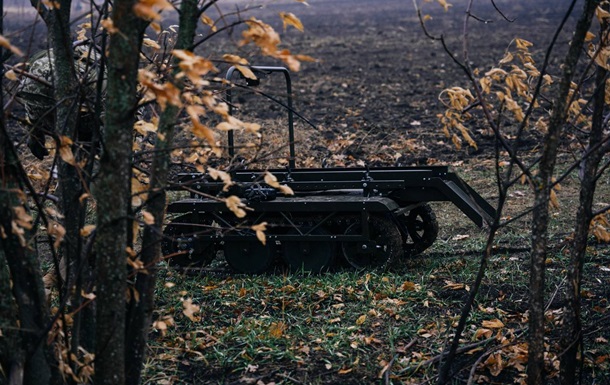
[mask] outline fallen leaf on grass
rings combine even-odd
[[[454,241],[460,241],[466,239],[470,237],[470,235],[464,234],[459,234],[452,237],[453,242]]]
[[[469,286],[464,284],[465,283],[457,283],[449,281],[445,281],[446,285],[442,287],[444,288],[442,289],[459,290],[465,289],[466,291],[470,291],[470,287]]]
[[[287,327],[285,323],[280,321],[281,322],[274,322],[270,325],[269,332],[269,336],[273,338],[281,338],[283,335]]]
[[[485,328],[496,329],[502,328],[505,326],[502,321],[501,321],[498,319],[494,319],[492,320],[485,320],[482,322],[482,326]]]
[[[401,289],[404,291],[418,291],[420,287],[420,285],[414,283],[409,281],[405,281],[401,286]]]
[[[191,298],[182,301],[183,307],[183,314],[193,322],[197,322],[201,320],[201,317],[195,315],[195,314],[200,312],[200,306],[193,304]]]

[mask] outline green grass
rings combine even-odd
[[[402,266],[387,272],[365,272],[343,271],[314,275],[279,272],[256,276],[237,275],[230,272],[222,261],[216,262],[213,271],[196,276],[183,275],[165,267],[160,272],[155,320],[171,317],[174,322],[163,332],[153,331],[145,374],[148,383],[263,384],[398,384],[421,383],[434,378],[437,363],[425,365],[440,353],[451,337],[478,270],[480,258],[488,233],[471,225],[468,219],[450,204],[438,204],[434,206],[441,228],[437,242],[424,255],[405,261]],[[467,380],[470,368],[479,355],[503,343],[509,344],[499,352],[504,366],[495,373],[493,360],[484,360],[476,372],[480,379],[508,384],[523,376],[523,337],[520,332],[527,329],[530,218],[526,217],[500,230],[496,238],[496,251],[489,261],[488,269],[462,340],[462,345],[472,345],[471,351],[459,356],[457,366],[465,369],[458,373],[456,383]],[[585,321],[585,377],[603,383],[609,379],[604,374],[610,367],[610,330],[606,325],[610,309],[608,284],[610,260],[603,246],[592,242],[587,255],[582,317]],[[550,225],[551,250],[547,266],[548,334],[549,362],[552,366],[557,354],[565,285],[565,270],[568,263],[564,242],[573,223],[573,203],[578,194],[567,179],[560,194],[563,210],[553,210]],[[531,199],[518,193],[509,203],[506,216],[515,215]],[[186,298],[200,308],[190,320],[183,313]],[[527,186],[519,189],[530,195]],[[489,338],[487,344],[474,344]]]

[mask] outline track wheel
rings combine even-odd
[[[319,241],[306,240],[306,236],[303,236],[303,240],[295,241],[289,241],[283,242],[283,258],[293,272],[297,272],[304,271],[318,273],[327,270],[332,263],[334,258],[334,243],[327,241]],[[322,228],[318,228],[308,233],[311,235],[328,235],[329,233]],[[292,229],[288,234],[293,235],[301,234],[296,229]]]
[[[399,229],[391,219],[380,216],[371,216],[366,224],[368,225],[369,237],[369,241],[353,242],[342,242],[342,248],[343,254],[350,265],[358,269],[385,268],[401,255],[402,251],[401,245],[402,241]],[[345,233],[347,235],[359,235],[363,233],[362,228],[360,223],[355,223],[348,227]]]
[[[164,240],[162,244],[162,251],[165,256],[169,256],[168,261],[171,266],[178,268],[200,268],[209,264],[216,257],[216,248],[214,242],[201,240],[201,237],[207,236],[213,231],[211,218],[200,213],[196,217],[192,214],[186,214],[175,219],[166,226],[164,233]]]
[[[224,246],[224,252],[225,258],[230,267],[238,272],[248,274],[259,274],[268,270],[274,262],[274,255],[271,247],[264,245],[256,239],[250,240],[243,240],[227,241]]]
[[[435,241],[438,235],[439,226],[432,208],[428,204],[424,204],[415,208],[408,213],[397,218],[406,228],[408,232],[408,237],[403,237],[404,241],[403,245],[404,253],[406,257],[414,256],[421,253],[432,245]]]

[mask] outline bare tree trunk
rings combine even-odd
[[[114,26],[120,31],[111,35],[110,42],[104,139],[105,148],[100,164],[100,170],[94,193],[97,203],[97,229],[96,248],[97,292],[96,363],[95,384],[100,385],[121,385],[125,383],[125,302],[127,274],[126,266],[128,235],[131,231],[131,177],[132,133],[137,102],[136,93],[139,56],[145,23],[134,15],[133,8],[136,0],[118,0],[113,3],[112,19]]]
[[[161,115],[158,130],[159,134],[157,138],[152,166],[148,198],[145,207],[153,215],[155,220],[154,224],[144,228],[141,259],[148,272],[137,274],[135,288],[139,294],[139,301],[133,299],[129,304],[127,327],[126,379],[128,384],[139,384],[141,379],[141,371],[145,356],[146,345],[152,322],[152,313],[154,309],[154,294],[156,279],[156,265],[162,257],[161,247],[162,233],[166,202],[166,188],[170,159],[170,146],[172,142],[179,108],[170,104],[165,109]],[[199,15],[198,0],[184,0],[181,4],[178,35],[175,49],[190,49],[193,43]]]
[[[46,344],[46,335],[49,318],[39,262],[36,254],[23,243],[32,240],[33,235],[28,232],[22,235],[22,239],[12,231],[12,223],[15,219],[14,209],[20,207],[25,213],[26,209],[18,193],[20,189],[20,167],[11,141],[7,134],[4,119],[0,119],[0,226],[2,234],[0,238],[0,261],[6,260],[10,273],[12,288],[7,292],[12,292],[18,313],[7,319],[18,319],[19,322],[10,326],[19,328],[19,348],[7,353],[12,357],[8,359],[12,368],[23,371],[23,384],[47,384],[51,382],[51,370],[48,360],[48,352]],[[2,298],[2,306],[4,311],[8,310],[5,306],[13,307],[11,298]],[[17,342],[17,336],[9,332],[12,337],[12,342]],[[3,282],[1,286],[6,286],[8,282]],[[6,265],[0,268],[5,271]]]
[[[0,118],[0,269],[0,293],[12,293],[12,297],[4,294],[0,300],[0,322],[5,333],[0,344],[0,364],[11,381],[18,381],[24,384],[49,384],[54,378],[50,361],[52,357],[46,344],[46,335],[49,317],[39,263],[37,256],[26,243],[33,240],[33,235],[28,231],[23,234],[21,238],[12,231],[15,218],[15,208],[20,208],[25,212],[26,208],[19,193],[24,173],[6,128],[3,108]],[[4,50],[0,48],[0,79],[4,78]],[[0,106],[4,108],[4,97],[0,94]],[[0,34],[4,33],[2,20],[0,16]],[[0,0],[0,15],[3,14],[3,1]]]
[[[579,19],[566,57],[563,64],[563,73],[558,93],[555,99],[548,131],[545,137],[542,156],[539,166],[539,173],[535,181],[535,194],[532,230],[532,246],[530,274],[529,326],[528,384],[535,385],[544,383],[544,308],[545,266],[547,247],[547,233],[549,216],[548,207],[550,200],[550,195],[553,184],[552,180],[556,162],[559,139],[565,124],[571,82],[579,59],[582,52],[584,40],[591,23],[593,15],[598,4],[597,0],[587,0],[582,13]]]
[[[580,196],[579,205],[576,216],[574,237],[570,253],[570,263],[568,273],[566,296],[568,304],[564,310],[564,325],[561,342],[562,351],[561,358],[561,384],[570,385],[578,383],[576,376],[582,365],[582,360],[578,358],[578,353],[582,353],[582,345],[583,341],[581,315],[581,291],[583,268],[590,223],[592,219],[592,207],[597,181],[597,172],[599,164],[604,154],[603,138],[604,124],[604,112],[608,71],[602,67],[598,67],[596,75],[596,85],[594,97],[592,123],[588,147],[581,162],[580,177]],[[607,45],[609,23],[604,22],[601,27],[601,46]]]

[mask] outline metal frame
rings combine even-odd
[[[289,70],[285,67],[265,66],[253,66],[248,67],[255,72],[268,73],[273,73],[280,72],[284,74],[286,83],[288,115],[289,145],[289,168],[295,168],[295,159],[294,134],[293,100],[292,95],[292,84]],[[228,130],[228,151],[230,156],[234,157],[235,153],[234,148],[234,135],[233,130]],[[232,114],[233,110],[232,97],[232,86],[225,92],[229,107],[229,114]],[[230,82],[237,68],[235,66],[231,66],[228,70],[225,78]]]

